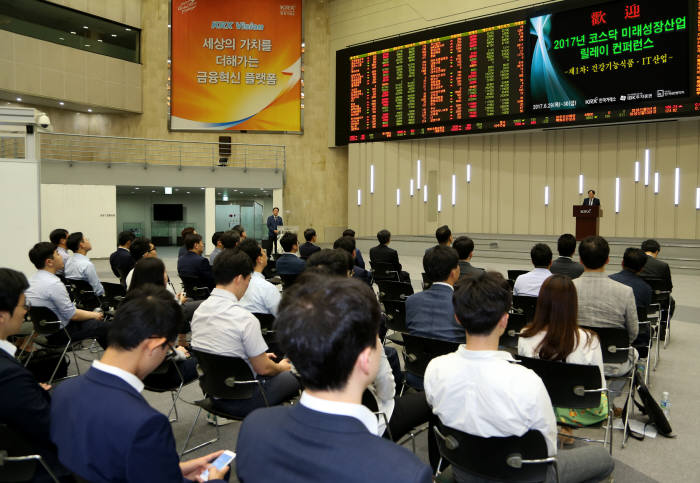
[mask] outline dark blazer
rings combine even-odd
[[[373,282],[371,272],[363,269],[355,265],[353,269],[352,277],[360,280],[366,283],[371,287]]]
[[[365,262],[362,256],[361,252],[359,248],[356,248],[355,265],[363,269],[366,269]]]
[[[91,368],[84,374],[61,384],[55,389],[51,411],[51,438],[59,449],[59,459],[68,468],[81,477],[91,482],[144,481],[184,481],[179,466],[179,459],[171,428],[166,416],[152,408],[141,394],[119,377]]]
[[[117,248],[117,250],[110,255],[110,264],[112,271],[117,278],[121,278],[120,270],[121,268],[124,278],[134,266],[135,263],[128,249]]]
[[[485,271],[480,268],[473,267],[470,262],[464,261],[459,261],[460,273],[460,277],[466,277],[479,275]]]
[[[593,199],[592,206],[598,206],[600,205],[600,201],[599,199],[594,197]],[[585,198],[582,203],[582,205],[587,206],[591,205],[590,200],[590,198]]]
[[[632,288],[634,295],[637,308],[643,308],[651,304],[652,296],[652,289],[645,281],[632,271],[623,269],[623,270],[617,273],[611,275],[608,277]]]
[[[340,483],[351,483],[377,481],[392,483],[427,483],[432,481],[429,467],[420,462],[417,457],[406,449],[390,441],[371,434],[359,420],[348,416],[327,414],[312,410],[300,404],[292,406],[266,408],[257,410],[248,415],[242,424],[238,438],[236,465],[237,476],[242,483],[264,482],[306,483],[310,481]]]
[[[306,260],[314,253],[321,250],[320,247],[310,242],[306,242],[299,246],[299,250],[300,258]]]
[[[276,269],[278,274],[283,275],[293,275],[302,273],[306,266],[306,262],[295,255],[290,253],[282,253],[276,260]]]
[[[370,262],[376,262],[390,264],[395,267],[396,270],[401,271],[402,267],[400,263],[397,251],[385,245],[381,244],[377,246],[370,249]]]
[[[179,258],[177,264],[178,273],[180,277],[193,277],[198,278],[200,284],[213,289],[215,285],[212,272],[211,265],[207,259],[189,250],[188,252]]]
[[[465,329],[457,323],[454,317],[454,310],[452,302],[453,290],[443,284],[433,284],[429,289],[413,294],[406,299],[406,324],[410,334],[430,338],[445,340],[460,343],[465,343]]]
[[[270,215],[267,219],[266,226],[267,224],[269,238],[276,236],[274,232],[278,226],[283,226],[283,222],[282,217],[278,216]]]
[[[671,276],[670,268],[668,264],[647,254],[647,260],[642,270],[638,275],[643,279],[662,279],[665,283],[664,289],[672,290],[673,286]]]
[[[185,255],[188,251],[185,245],[184,245],[180,247],[178,251],[178,258],[179,258]]]
[[[569,257],[561,256],[555,260],[549,270],[554,274],[561,274],[569,276],[572,279],[578,278],[584,271],[583,265],[575,261]]]

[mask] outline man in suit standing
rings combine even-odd
[[[177,267],[178,273],[181,278],[194,278],[198,279],[198,286],[205,286],[212,290],[215,285],[212,273],[212,269],[208,260],[202,256],[204,249],[204,245],[201,235],[197,234],[190,234],[185,237],[185,246],[188,251],[182,256],[178,258]]]
[[[457,251],[459,259],[460,277],[464,277],[480,275],[484,270],[479,268],[473,267],[470,262],[472,258],[474,249],[474,243],[472,239],[467,236],[459,236],[453,243],[453,248]]]
[[[572,279],[577,278],[583,273],[584,269],[583,265],[573,260],[573,254],[575,253],[576,245],[576,240],[573,234],[563,234],[559,237],[557,245],[559,256],[552,264],[549,271],[554,274],[561,274],[569,276]]]
[[[391,241],[391,234],[388,230],[384,229],[377,232],[377,238],[379,245],[370,249],[370,263],[380,263],[390,265],[392,270],[399,272],[399,277],[401,281],[408,282],[410,283],[410,275],[406,272],[402,270],[402,265],[400,264],[398,254],[396,250],[392,249],[388,246]]]
[[[383,353],[378,331],[381,312],[374,293],[364,284],[356,280],[312,274],[304,276],[303,282],[293,286],[284,294],[276,324],[278,341],[298,372],[305,388],[298,405],[258,409],[247,416],[241,427],[238,439],[236,469],[240,482],[263,481],[282,481],[290,483],[313,481],[344,483],[366,481],[415,482],[427,483],[432,481],[430,469],[406,449],[378,436],[378,418],[362,404],[363,393],[377,377]]]
[[[131,244],[135,238],[135,235],[130,231],[122,231],[118,237],[118,249],[110,255],[110,266],[115,276],[124,284],[124,280],[126,276],[133,267],[135,263],[129,251]]]
[[[582,205],[587,206],[600,206],[600,200],[597,198],[595,198],[595,191],[593,190],[589,190],[587,194],[588,194],[588,197],[584,199]]]
[[[299,249],[297,234],[289,232],[284,234],[280,240],[284,253],[276,259],[276,265],[277,273],[281,275],[297,275],[304,271],[307,263],[296,255]]]
[[[669,265],[657,258],[661,248],[659,243],[653,239],[648,239],[642,243],[641,248],[647,256],[647,261],[639,274],[640,277],[646,281],[653,280],[661,280],[659,288],[661,290],[672,291],[673,286],[670,269]],[[669,321],[675,311],[675,300],[669,294],[670,300],[670,312]],[[662,324],[660,335],[661,340],[665,340],[666,327]]]
[[[299,247],[299,253],[301,259],[306,260],[314,253],[322,249],[319,246],[315,245],[317,233],[313,228],[307,228],[304,232],[304,237],[306,242]]]
[[[221,470],[209,465],[222,451],[185,462],[179,462],[172,430],[166,416],[150,406],[140,393],[144,387],[142,380],[161,364],[174,345],[182,317],[182,311],[172,295],[163,287],[151,286],[131,291],[116,313],[109,335],[109,344],[101,359],[95,361],[86,373],[62,384],[55,389],[51,411],[51,438],[58,448],[59,460],[70,470],[83,479],[93,482],[132,481],[177,481],[196,480],[206,468],[211,480],[221,481],[228,468]]]
[[[277,247],[278,227],[283,226],[283,222],[282,217],[278,216],[279,212],[279,207],[274,207],[272,211],[273,214],[268,217],[267,222],[268,233],[269,239],[273,247],[275,255],[277,252]]]

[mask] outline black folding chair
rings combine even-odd
[[[276,332],[274,328],[275,316],[271,314],[259,313],[252,313],[258,320],[260,324],[263,338],[267,344],[271,349],[271,351],[277,353]]]
[[[534,371],[542,380],[548,392],[553,407],[580,409],[591,409],[600,407],[601,394],[608,394],[609,390],[601,385],[602,378],[599,367],[594,365],[584,365],[517,356],[518,362],[522,365]],[[612,420],[613,414],[611,401],[608,403],[608,414],[605,426],[605,435],[603,440],[596,440],[577,436],[567,435],[569,437],[589,442],[601,443],[608,448],[612,456]]]
[[[519,276],[528,273],[528,270],[507,270],[508,279],[513,281],[513,284]]]
[[[386,300],[381,304],[384,306],[384,310],[386,317],[386,328],[394,332],[393,334],[385,336],[385,342],[388,340],[398,345],[404,346],[403,334],[408,333],[408,330],[406,324],[406,313],[405,302],[400,300]]]
[[[283,290],[285,290],[295,283],[299,275],[300,274],[279,274],[280,280],[281,278]]]
[[[537,297],[527,296],[513,296],[512,306],[511,313],[516,313],[525,315],[528,322],[533,320],[536,309],[537,301]]]
[[[41,456],[36,451],[24,438],[21,434],[11,429],[6,424],[0,424],[0,482],[20,482],[35,481],[35,477],[39,464],[48,475],[52,481],[58,483],[58,479]]]
[[[196,300],[203,300],[207,299],[210,293],[210,289],[206,286],[200,283],[199,277],[194,277],[184,276],[180,276],[182,283],[182,285],[186,295],[189,299]]]
[[[216,438],[197,445],[191,448],[186,448],[202,409],[218,417],[241,421],[243,418],[218,409],[213,398],[241,400],[252,398],[256,387],[261,393],[266,406],[269,406],[262,383],[256,379],[246,361],[240,358],[231,357],[207,353],[196,349],[191,349],[191,354],[197,358],[200,386],[205,398],[194,403],[199,408],[185,441],[180,457],[195,450],[218,441],[220,434],[219,425],[216,423]]]
[[[422,275],[422,288],[423,290],[427,290],[432,284],[433,283],[427,273],[424,272],[420,275]]]
[[[375,282],[379,282],[381,280],[400,281],[399,272],[396,267],[392,264],[379,262],[370,262],[371,270],[373,278]]]
[[[549,465],[553,466],[557,483],[559,479],[556,458],[548,456],[547,444],[543,434],[536,430],[531,430],[520,436],[496,437],[481,437],[468,434],[446,426],[439,421],[434,428],[441,459],[438,468],[440,468],[443,458],[450,462],[454,469],[481,478],[498,481],[519,482],[541,482],[546,480]],[[435,476],[439,475],[439,469]]]
[[[639,333],[637,339],[633,345],[639,353],[640,359],[645,359],[645,384],[649,384],[650,375],[649,372],[652,353],[653,342],[658,335],[658,314],[655,316],[649,316],[649,307],[638,307],[637,312],[639,327]],[[657,366],[655,361],[654,367]]]
[[[108,282],[104,282],[102,283],[105,293],[102,298],[102,307],[105,311],[105,313],[113,313],[124,299],[126,295],[126,288],[120,284]]]
[[[499,346],[509,349],[514,349],[517,351],[519,335],[522,330],[528,323],[527,317],[521,313],[509,313],[508,323],[506,329],[506,330],[499,340]]]
[[[459,348],[459,343],[435,339],[426,338],[405,333],[403,339],[405,344],[404,349],[404,359],[406,372],[418,378],[423,379],[425,371],[429,362],[436,357],[454,352]],[[406,384],[405,380],[401,393],[402,395]]]
[[[70,287],[69,294],[72,294],[73,300],[78,308],[91,311],[98,307],[102,307],[102,300],[95,292],[91,285],[86,280],[72,279],[66,279],[66,284]]]
[[[391,300],[399,300],[404,301],[411,295],[415,293],[411,284],[406,282],[380,280],[375,282],[379,288],[378,295],[380,301]]]
[[[158,393],[170,392],[172,403],[167,415],[171,423],[178,421],[179,417],[176,404],[183,387],[187,384],[195,381],[185,381],[183,374],[178,366],[177,360],[170,354],[162,363],[143,380],[145,390]],[[175,417],[171,419],[170,416],[174,410]]]
[[[670,327],[671,305],[671,290],[668,286],[666,281],[662,279],[650,278],[644,278],[645,282],[652,288],[652,304],[658,304],[660,308],[659,317],[659,330],[657,334],[657,343],[659,343],[661,334],[664,333],[663,345],[665,349],[670,341]],[[657,346],[657,359],[658,357],[658,344]]]

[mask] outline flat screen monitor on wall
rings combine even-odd
[[[183,204],[153,204],[153,221],[183,221]]]

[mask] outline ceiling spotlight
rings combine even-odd
[[[171,28],[171,24],[168,24],[167,27],[170,28]]]
[[[96,40],[101,43],[104,41],[100,39]]]
[[[59,37],[59,40],[63,40],[61,41],[66,40],[62,37]]]
[[[76,31],[71,31],[70,33],[74,35],[78,34],[77,33]]]
[[[157,190],[152,190],[153,193],[157,192],[155,191]]]
[[[91,47],[91,44],[84,44],[85,47]]]
[[[205,190],[205,187],[202,187],[199,189],[204,190]]]
[[[60,100],[59,105],[63,106],[65,104],[63,103],[65,102],[61,101]]]
[[[131,29],[129,28],[125,28],[126,31],[131,31]]]
[[[139,187],[134,187],[135,190],[139,190],[141,188]]]
[[[190,191],[187,191],[186,194],[190,194]]]
[[[90,108],[89,107],[88,112],[92,112],[92,109]]]
[[[86,26],[83,26],[83,29],[87,29],[90,27]]]
[[[21,102],[22,102],[22,98],[21,97],[18,97],[17,96],[16,101]]]
[[[111,34],[111,37],[117,37],[117,34]]]

